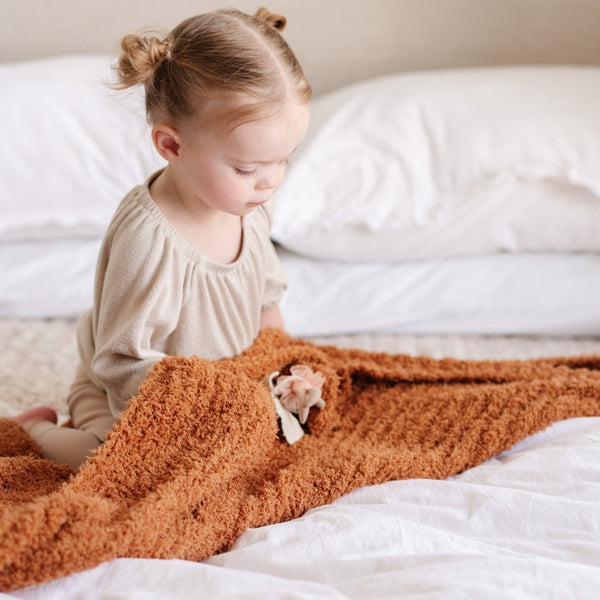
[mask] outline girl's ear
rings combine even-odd
[[[169,162],[176,162],[180,157],[180,152],[181,140],[176,130],[165,124],[157,124],[153,126],[151,134],[154,145],[160,155]]]

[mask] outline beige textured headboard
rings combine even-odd
[[[317,94],[371,76],[407,70],[486,65],[538,63],[600,64],[600,0],[277,0],[229,2],[210,0],[0,0],[0,61],[29,59],[60,54],[87,53],[112,53],[116,51],[120,37],[130,31],[149,26],[172,27],[185,17],[216,8],[235,7],[253,13],[261,4],[288,17],[286,37],[300,58]]]

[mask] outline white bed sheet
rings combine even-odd
[[[469,257],[400,262],[353,263],[337,261],[318,261],[282,250],[280,254],[289,277],[289,286],[281,305],[286,327],[293,336],[320,336],[367,332],[460,334],[545,335],[600,336],[600,254],[515,254],[503,253]]]
[[[34,318],[77,317],[92,304],[94,273],[101,242],[101,238],[78,238],[50,241],[0,243],[0,318]]]
[[[313,260],[280,248],[279,252],[289,277],[289,288],[282,301],[281,307],[288,331],[295,336],[322,336],[355,333],[512,334],[531,335],[600,336],[600,311],[597,304],[600,293],[600,254],[495,254],[472,257],[400,262],[357,263]],[[99,237],[57,241],[9,243],[0,244],[0,318],[77,317],[91,305],[94,273],[100,242]]]
[[[85,572],[34,588],[0,596],[36,600],[118,600],[259,599],[280,598],[304,600],[397,598],[558,599],[595,598],[600,587],[600,417],[562,421],[516,445],[511,451],[446,481],[422,480],[396,481],[360,489],[327,506],[316,508],[295,521],[246,531],[232,550],[201,563],[131,559],[119,559]]]

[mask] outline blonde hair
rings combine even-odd
[[[275,111],[289,98],[301,103],[308,103],[312,92],[298,60],[280,33],[286,25],[286,19],[261,7],[254,16],[232,9],[221,10],[203,14],[185,20],[162,38],[154,33],[137,33],[126,35],[121,42],[122,52],[116,68],[118,82],[115,87],[122,89],[141,84],[145,86],[146,110],[149,121],[155,124],[159,119],[171,118],[177,123],[190,119],[203,118],[202,111],[209,111],[212,123],[226,121],[231,127]]]

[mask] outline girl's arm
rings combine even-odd
[[[130,218],[122,218],[126,223],[119,227],[109,229],[99,260],[93,318],[88,319],[87,333],[80,331],[80,346],[83,340],[85,360],[97,385],[106,391],[113,414],[121,413],[130,397],[137,394],[139,384],[144,380],[150,368],[165,356],[163,343],[176,327],[183,296],[183,288],[175,282],[185,280],[185,265],[165,240],[160,228],[155,227],[153,221]]]
[[[271,328],[277,328],[285,331],[285,327],[282,315],[278,303],[267,308],[263,309],[261,313],[260,324],[260,329]]]

